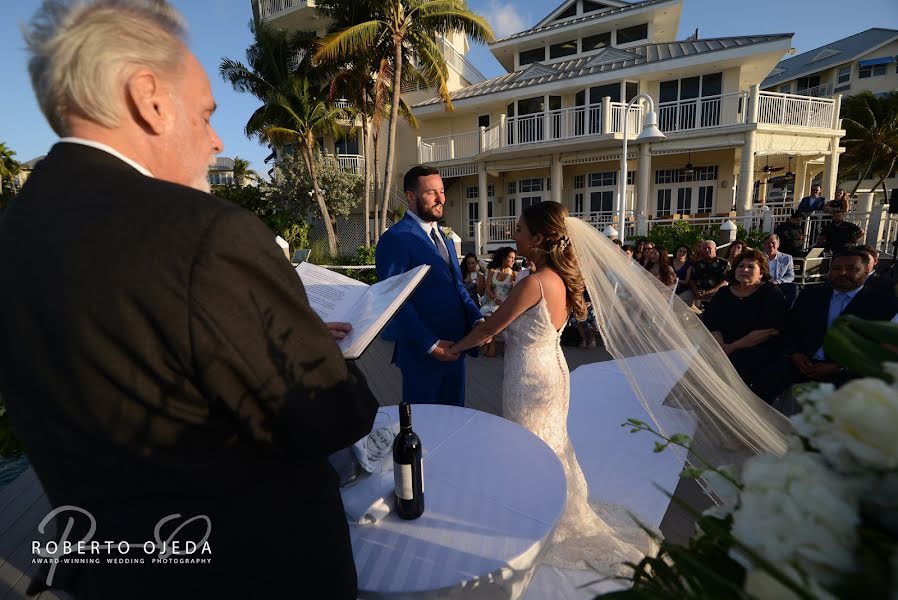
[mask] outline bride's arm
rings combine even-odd
[[[498,309],[485,321],[471,330],[466,336],[451,347],[449,351],[453,353],[461,353],[471,348],[478,347],[502,331],[515,319],[525,311],[538,303],[541,298],[539,283],[535,277],[526,277],[513,287],[507,299],[499,305]]]

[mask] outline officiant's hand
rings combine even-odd
[[[437,360],[444,362],[451,362],[456,361],[460,357],[460,353],[450,352],[449,349],[453,346],[453,342],[442,340],[441,339],[431,353],[431,356]]]
[[[327,322],[326,324],[332,336],[336,340],[341,340],[345,338],[352,329],[352,325],[350,323],[340,322]]]

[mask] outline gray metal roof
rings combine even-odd
[[[513,34],[500,39],[490,44],[493,45],[514,39],[520,38],[551,30],[568,26],[574,24],[579,24],[599,19],[603,19],[611,15],[618,15],[625,12],[653,5],[672,1],[670,0],[644,0],[644,1],[617,8],[605,9],[575,18],[567,19],[563,21],[554,21],[546,25]]]
[[[790,80],[855,60],[872,49],[894,39],[898,38],[898,29],[872,28],[867,30],[786,59],[777,64],[768,77],[761,84],[762,88],[771,87]]]
[[[720,38],[643,45],[626,49],[608,48],[598,53],[549,65],[536,63],[523,70],[513,72],[452,92],[451,100],[456,101],[538,84],[580,77],[640,65],[756,44],[790,38],[793,33]],[[438,98],[433,98],[414,105],[420,107],[438,104],[442,101]]]

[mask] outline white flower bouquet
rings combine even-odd
[[[658,555],[633,566],[632,589],[602,596],[628,598],[691,598],[828,599],[833,598],[898,599],[898,324],[859,322],[855,317],[841,317],[831,329],[825,343],[827,354],[863,378],[854,379],[837,389],[831,384],[802,385],[794,391],[803,411],[791,418],[796,434],[785,456],[761,455],[746,461],[739,482],[729,469],[687,467],[683,476],[700,477],[721,503],[698,516],[697,533],[686,547],[663,541]],[[674,444],[689,449],[690,438],[679,434],[667,438],[639,420],[623,424],[635,431],[650,431],[665,441],[656,443],[656,452]]]

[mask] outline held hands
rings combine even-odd
[[[442,340],[441,339],[431,353],[432,357],[442,362],[455,362],[460,356],[460,352],[453,351],[453,342]]]
[[[344,339],[352,329],[352,325],[350,323],[340,322],[327,322],[326,324],[333,338],[338,341]]]

